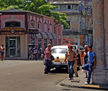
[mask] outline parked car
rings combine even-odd
[[[53,46],[51,49],[52,52],[51,52],[54,58],[53,63],[53,67],[57,68],[62,67],[67,67],[67,63],[64,63],[63,65],[64,58],[65,60],[65,55],[68,50],[68,46],[66,45],[56,45],[58,46]],[[83,47],[81,46],[76,45],[72,45],[76,51],[79,47],[79,50],[83,50]]]
[[[53,46],[51,49],[52,52],[51,52],[54,58],[53,62],[53,66],[56,68],[61,67],[66,67],[67,65],[67,63],[63,64],[63,62],[65,58],[66,51],[68,50],[68,46],[64,45],[61,45],[57,46]]]

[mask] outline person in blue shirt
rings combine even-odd
[[[88,58],[88,63],[82,66],[82,69],[87,70],[88,70],[88,77],[86,82],[84,83],[86,84],[90,84],[91,75],[93,70],[94,68],[95,70],[96,62],[96,56],[94,52],[92,50],[92,46],[89,46],[88,49],[88,54],[87,52]]]

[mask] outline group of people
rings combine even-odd
[[[83,62],[82,69],[86,76],[87,80],[85,83],[86,84],[90,84],[90,81],[93,69],[95,69],[96,65],[96,57],[94,51],[93,53],[93,49],[92,46],[85,45],[84,48],[83,52],[82,50],[83,58]],[[75,73],[78,71],[74,69],[78,67],[77,66],[75,67],[76,58],[78,61],[78,56],[75,50],[74,51],[72,45],[68,45],[68,52],[67,50],[64,62],[68,62],[68,67],[69,77],[71,81],[73,79],[73,75],[74,73],[77,74],[79,73]]]
[[[85,45],[84,47],[83,58],[83,65],[82,66],[83,72],[84,70],[87,78],[87,82],[86,80],[85,84],[90,84],[91,74],[92,76],[92,71],[95,69],[96,65],[96,56],[94,51],[93,53],[93,49],[92,46]]]
[[[2,60],[3,62],[4,58],[4,53],[5,49],[3,43],[0,47],[0,60]]]
[[[29,59],[32,60],[38,60],[42,58],[43,52],[42,48],[31,47],[30,49],[29,47]]]
[[[82,50],[83,58],[83,65],[81,65],[80,56],[80,51],[77,49],[76,51],[70,43],[68,46],[68,50],[65,55],[65,59],[63,63],[68,63],[68,67],[69,79],[72,80],[73,78],[73,76],[74,72],[76,77],[80,76],[78,74],[78,67],[81,66],[82,66],[83,73],[84,71],[87,79],[88,80],[84,83],[86,84],[90,84],[90,81],[93,69],[95,69],[96,63],[96,57],[94,52],[93,51],[92,46],[85,45],[84,48],[83,52]],[[45,50],[45,68],[44,73],[47,74],[48,74],[49,70],[50,70],[51,62],[51,46],[49,43],[48,46]]]

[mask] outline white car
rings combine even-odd
[[[67,63],[65,63],[63,64],[65,57],[65,55],[68,50],[68,46],[66,45],[56,45],[58,46],[53,46],[51,49],[52,52],[51,52],[54,58],[53,62],[53,66],[57,68],[60,67],[67,67]],[[78,48],[81,50],[83,50],[83,47],[81,46],[76,45],[72,45],[76,51],[77,47]]]
[[[66,66],[67,66],[67,63],[63,64],[64,58],[65,60],[65,55],[68,49],[68,46],[64,45],[60,45],[58,46],[54,46],[51,48],[51,52],[54,58],[53,62],[53,66],[57,68],[57,67]]]

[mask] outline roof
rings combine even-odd
[[[55,2],[57,1],[53,2],[48,2],[51,4],[80,4],[82,2],[80,1],[71,1],[65,2],[67,1],[63,2],[57,2],[59,1]]]
[[[0,13],[30,13],[35,14],[41,16],[47,17],[53,19],[53,18],[47,16],[37,13],[30,11],[19,9],[13,9],[15,8],[11,9],[0,11]]]
[[[29,12],[29,11],[17,9],[10,9],[1,11],[0,12]]]

